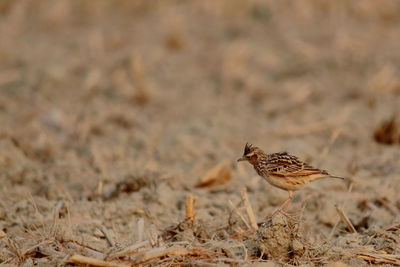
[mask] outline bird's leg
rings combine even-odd
[[[289,195],[289,197],[284,203],[283,202],[279,208],[280,210],[284,211],[287,206],[291,203],[294,198],[294,196],[293,191],[288,191]]]
[[[266,217],[273,217],[276,213],[280,212],[284,214],[285,215],[289,216],[291,215],[286,212],[285,213],[285,208],[289,205],[294,198],[294,196],[293,191],[288,191],[289,195],[289,198],[280,205],[272,214],[273,215]]]

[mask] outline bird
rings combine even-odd
[[[325,170],[318,169],[302,161],[297,157],[286,152],[282,152],[267,154],[260,148],[248,143],[246,143],[244,150],[243,156],[237,160],[238,162],[243,161],[248,161],[254,168],[259,175],[272,185],[276,187],[287,191],[289,195],[288,199],[281,204],[272,214],[273,217],[276,213],[281,212],[288,215],[285,211],[285,208],[290,204],[294,197],[294,192],[300,189],[310,182],[324,178],[335,178],[344,180],[344,177],[336,176],[332,175]]]

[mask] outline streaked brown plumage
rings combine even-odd
[[[246,143],[243,156],[237,160],[240,161],[247,161],[252,164],[257,173],[272,185],[282,189],[288,191],[289,197],[274,213],[282,210],[290,203],[293,198],[293,191],[300,189],[305,185],[312,181],[327,177],[345,179],[341,177],[330,175],[326,170],[321,170],[299,160],[297,157],[284,152],[269,154],[264,153],[260,148],[252,146],[251,144]]]

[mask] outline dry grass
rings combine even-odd
[[[215,266],[260,263],[320,266],[339,262],[352,266],[375,264],[399,265],[400,244],[399,233],[400,185],[398,112],[400,100],[399,55],[400,4],[396,1],[326,1],[320,0],[292,1],[253,0],[247,1],[96,1],[2,0],[0,4],[0,145],[0,263],[15,265],[173,266],[188,265]],[[297,193],[292,208],[302,215],[298,218],[287,218],[279,214],[271,220],[262,219],[286,198],[287,194],[270,186],[259,178],[249,166],[235,164],[247,140],[271,152],[286,150],[337,175],[347,177],[347,182],[320,181]]]

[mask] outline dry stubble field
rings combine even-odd
[[[400,179],[400,126],[396,120],[400,110],[400,5],[398,1],[332,1],[316,0],[294,1],[229,0],[213,1],[99,1],[1,0],[0,5],[0,200],[0,263],[27,266],[66,266],[91,264],[101,266],[127,266],[141,264],[145,266],[268,266],[291,265],[314,266],[364,266],[372,264],[400,265]],[[313,164],[337,175],[348,177],[348,181],[320,180],[298,192],[291,208],[299,212],[299,218],[288,218],[279,214],[269,221],[263,219],[287,198],[287,193],[270,185],[258,177],[249,164],[236,164],[247,140],[269,152],[288,151]]]

